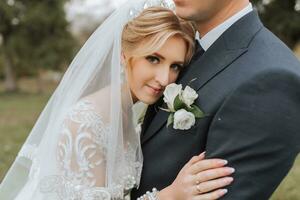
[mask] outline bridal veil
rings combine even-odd
[[[138,187],[142,168],[142,156],[139,133],[136,132],[132,122],[133,116],[132,108],[133,104],[121,61],[121,36],[124,25],[146,7],[155,6],[172,7],[168,1],[156,0],[130,0],[113,12],[108,18],[90,37],[71,63],[63,78],[42,112],[13,164],[0,186],[0,199],[11,200],[62,200],[123,199],[124,195],[133,187]]]

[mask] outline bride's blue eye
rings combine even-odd
[[[179,64],[172,64],[171,67],[173,70],[178,72],[182,70],[184,66]]]
[[[158,64],[160,61],[160,59],[158,57],[154,56],[147,56],[146,58],[150,63],[154,64]]]

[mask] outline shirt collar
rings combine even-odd
[[[251,3],[250,2],[247,6],[237,13],[210,31],[205,35],[201,38],[200,37],[199,32],[196,32],[196,38],[199,42],[202,48],[206,51],[225,31],[237,21],[247,14],[253,11],[253,7]]]

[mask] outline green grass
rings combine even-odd
[[[20,88],[22,92],[15,94],[3,94],[3,83],[0,82],[0,183],[3,178],[7,170],[14,160],[17,154],[28,135],[39,115],[45,105],[56,85],[52,83],[45,84],[47,92],[43,94],[38,94],[37,92],[36,81],[32,79],[23,79],[19,81]]]
[[[26,138],[30,131],[34,123],[37,119],[44,105],[49,97],[49,95],[20,94],[16,95],[5,95],[1,94],[0,97],[0,181],[3,177],[8,168],[13,161],[22,144]]]
[[[300,155],[298,155],[293,167],[289,173],[286,177],[282,182],[273,195],[271,199],[274,200],[299,200],[300,198],[300,185],[299,187],[300,181]]]
[[[32,90],[34,87],[35,82],[26,80],[21,83],[23,87],[22,89],[26,93],[12,94],[5,94],[1,93],[1,82],[0,85],[0,183],[6,172],[13,161],[22,144],[26,138],[44,106],[49,98],[52,91],[55,86],[51,84],[47,89],[48,93],[44,94],[35,94]],[[298,156],[294,166],[288,175],[274,194],[272,200],[300,200],[300,156]]]

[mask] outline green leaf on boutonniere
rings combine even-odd
[[[191,107],[187,109],[188,111],[194,114],[196,118],[203,118],[205,115],[203,111],[198,107],[195,105],[191,105]]]
[[[184,102],[180,99],[179,95],[177,95],[174,101],[174,107],[175,111],[179,110],[183,108],[185,108],[185,106]]]
[[[174,120],[174,113],[171,113],[168,118],[167,124],[167,128],[170,124],[172,124]]]

